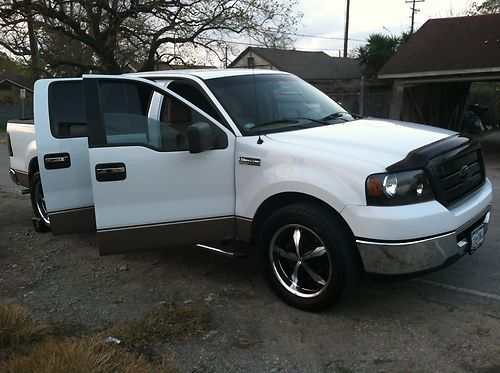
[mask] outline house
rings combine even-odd
[[[232,68],[255,68],[285,71],[296,75],[343,104],[348,110],[358,113],[364,111],[359,107],[364,104],[361,99],[362,69],[358,61],[352,58],[346,58],[332,57],[321,51],[316,52],[255,47],[248,47],[236,57],[234,61],[228,66]]]
[[[309,82],[326,82],[334,80],[342,80],[359,79],[362,75],[361,68],[357,60],[350,58],[345,58],[331,57],[324,52],[315,52],[292,50],[287,50],[271,48],[247,47],[228,67],[234,67],[255,68],[286,71],[296,75]]]
[[[467,103],[475,103],[490,107],[488,120],[492,126],[499,121],[495,117],[495,108],[498,104],[498,93],[495,93],[495,86],[500,80],[500,14],[485,15],[437,19],[428,20],[379,71],[378,78],[392,81],[393,89],[390,114],[391,118],[411,121],[429,124],[460,131],[462,127],[462,117]],[[483,91],[491,92],[487,95],[486,102],[478,102],[470,94],[479,91]]]
[[[0,71],[0,128],[5,128],[6,122],[11,119],[18,119],[29,118],[33,116],[33,82],[24,76],[4,71]]]

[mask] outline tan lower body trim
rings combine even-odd
[[[131,227],[98,231],[99,246],[101,255],[115,254],[119,253],[149,249],[154,249],[172,246],[179,246],[212,241],[218,241],[230,239],[234,239],[236,230],[235,218],[231,216],[212,219],[195,220],[191,221],[150,225],[148,226]]]
[[[235,216],[236,226],[236,238],[241,241],[248,242],[250,241],[251,236],[252,220],[247,218],[237,216],[236,218]]]
[[[14,170],[18,181],[18,184],[27,188],[31,187],[30,186],[29,177],[28,173],[17,170]]]
[[[53,213],[49,213],[49,217],[51,224],[51,230],[54,235],[58,235],[72,233],[94,232],[96,229],[94,206],[91,207],[81,208],[57,212]]]

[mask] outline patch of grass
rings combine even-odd
[[[171,306],[157,308],[147,313],[138,319],[130,322],[116,325],[106,330],[105,333],[119,339],[128,345],[144,343],[153,340],[164,342],[170,342],[175,339],[187,339],[200,336],[204,329],[207,320],[206,313],[202,308],[173,305]]]
[[[175,368],[170,363],[170,358],[164,350],[163,344],[178,339],[186,339],[199,336],[204,330],[207,317],[205,311],[200,307],[176,306],[162,307],[152,310],[136,320],[116,325],[98,333],[80,338],[66,336],[65,330],[35,319],[19,306],[0,303],[0,372],[12,373],[37,372],[41,373],[64,372],[84,373],[89,372],[174,372]],[[105,341],[109,335],[122,340],[119,345]]]
[[[35,319],[19,306],[10,304],[4,304],[0,303],[0,357],[16,353],[23,353],[49,335],[54,331],[52,326],[44,322]]]
[[[80,373],[95,372],[138,372],[174,372],[174,368],[165,363],[155,364],[150,363],[140,356],[130,353],[118,346],[112,345],[94,337],[89,339],[71,339],[67,338],[61,340],[49,339],[35,346],[28,354],[10,359],[2,367],[0,364],[0,371],[7,373],[21,373],[35,372],[39,373],[66,372]]]

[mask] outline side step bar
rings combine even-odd
[[[225,247],[221,248],[219,247],[215,247],[203,244],[196,244],[197,247],[218,253],[224,255],[239,259],[242,258],[246,258],[250,256],[250,253],[246,251],[238,250],[231,250],[235,248],[231,247]]]

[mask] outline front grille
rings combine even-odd
[[[434,187],[437,200],[446,206],[453,204],[481,187],[485,180],[485,173],[484,164],[479,146],[474,144],[469,146],[462,150],[449,152],[431,161],[430,170],[432,175],[431,180]]]

